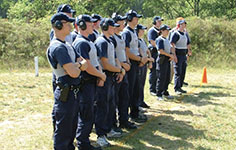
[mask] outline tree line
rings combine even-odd
[[[152,17],[158,15],[168,19],[172,19],[180,16],[185,17],[193,16],[197,16],[201,18],[212,17],[223,17],[228,19],[232,19],[236,18],[236,0],[177,0],[179,1],[173,0],[0,0],[0,17],[3,18],[23,20],[27,22],[48,16],[54,14],[59,4],[66,3],[72,5],[73,9],[77,10],[77,14],[81,14],[86,13],[86,14],[97,13],[103,16],[110,16],[114,12],[119,12],[122,14],[128,10],[133,9],[142,14],[146,17]]]

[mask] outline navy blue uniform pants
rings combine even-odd
[[[100,136],[106,135],[111,129],[113,125],[114,121],[115,106],[114,89],[114,77],[112,76],[108,76],[107,74],[107,77],[103,87],[97,87],[96,106],[95,123],[95,127],[97,135]]]
[[[96,91],[96,82],[92,83],[85,83],[82,88],[79,92],[79,108],[78,121],[78,125],[76,134],[77,144],[79,149],[89,149],[90,145],[89,137],[92,130],[93,125],[94,121],[94,103]]]
[[[157,84],[156,86],[157,96],[167,95],[168,93],[168,86],[170,82],[170,62],[168,58],[164,58],[166,59],[161,63],[160,64],[159,58],[158,56],[157,63]]]
[[[139,74],[139,65],[138,67],[139,63],[136,61],[130,60],[131,64],[131,68],[130,69],[127,73],[128,75],[129,91],[129,95],[131,96],[129,96],[130,100],[129,98],[130,112],[130,117],[133,118],[137,118],[139,114],[139,83],[138,72]]]
[[[178,62],[176,64],[174,61],[174,75],[175,73],[174,82],[174,87],[175,91],[179,89],[183,86],[183,83],[186,71],[187,63],[187,57],[184,55],[177,55]]]
[[[156,61],[158,53],[157,52],[156,48],[152,49],[154,50],[150,50],[151,52],[152,58],[153,56],[154,62],[152,64],[152,68],[150,70],[149,75],[149,79],[150,89],[149,87],[150,92],[156,93],[156,86],[157,76],[156,72],[157,74],[156,67]]]
[[[55,101],[53,109],[54,109],[55,129],[53,137],[54,137],[54,150],[74,150],[75,148],[73,144],[76,132],[78,119],[78,113],[79,103],[78,99],[75,98],[78,97],[78,93],[75,97],[75,93],[72,91],[69,92],[68,97],[66,102],[64,102],[60,101],[59,96],[60,98],[60,89],[57,87],[55,90],[54,95]]]
[[[128,79],[127,74],[126,74],[123,79],[120,83],[116,83],[115,86],[115,96],[116,108],[118,108],[119,119],[119,123],[124,123],[128,121],[128,115],[129,99],[129,93],[128,89],[129,91]],[[116,114],[115,112],[114,122],[115,124],[117,123]]]
[[[140,83],[139,88],[139,104],[141,105],[144,101],[144,88],[146,79],[147,69],[147,65],[143,65],[145,66],[139,68],[139,79]]]

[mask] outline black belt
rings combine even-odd
[[[70,85],[64,84],[64,85],[61,83],[56,83],[54,84],[60,88],[60,89],[64,89],[66,87],[64,86],[69,86],[69,89],[72,91],[76,89],[80,89],[82,86],[82,84],[74,85]]]
[[[176,55],[183,56],[187,54],[187,50],[183,49],[180,50],[176,49]]]
[[[116,76],[117,74],[117,72],[112,72],[105,70],[102,71],[105,72],[106,75],[109,76]]]

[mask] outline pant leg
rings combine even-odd
[[[96,107],[95,122],[95,127],[97,135],[100,136],[106,135],[107,132],[109,132],[108,126],[107,124],[109,108],[109,102],[110,92],[112,80],[113,79],[109,76],[107,76],[106,80],[103,87],[97,87]]]
[[[167,77],[167,73],[168,67],[167,62],[168,60],[166,59],[161,65],[158,60],[157,63],[157,73],[158,75],[156,88],[157,92],[157,96],[162,96],[164,91],[165,85],[165,83],[168,78],[169,81],[169,77]]]
[[[113,77],[113,80],[111,84],[109,92],[110,92],[108,99],[108,103],[109,107],[108,116],[107,123],[108,129],[108,133],[114,126],[114,118],[116,117],[115,113],[116,115],[116,109],[115,94],[115,89],[114,91],[115,85],[115,80],[114,80],[115,78]]]
[[[133,119],[134,118],[138,117],[138,111],[139,113],[138,106],[139,89],[138,74],[138,68],[139,70],[138,63],[136,61],[132,61],[131,59],[131,68],[129,72],[128,73],[129,90],[130,100],[129,99],[130,105],[130,115]]]
[[[83,87],[81,91],[79,91],[79,109],[78,122],[78,126],[76,134],[76,136],[78,147],[79,148],[87,149],[90,145],[89,137],[92,130],[94,119],[94,108],[95,90],[95,82],[94,84],[90,83],[86,83]]]
[[[168,87],[170,82],[169,78],[170,79],[171,70],[169,69],[171,69],[170,64],[169,60],[167,63],[166,61],[166,79],[164,85],[164,89],[163,90],[165,94],[168,90]]]
[[[182,88],[183,84],[185,78],[187,65],[187,57],[185,61],[185,57],[183,57],[182,71],[181,78],[181,86]]]
[[[128,121],[128,115],[129,99],[129,89],[128,78],[127,74],[126,74],[123,79],[123,80],[120,85],[118,96],[118,107],[119,117],[119,121],[120,123],[124,123]]]
[[[152,66],[153,66],[150,70],[149,75],[149,79],[150,89],[149,87],[150,92],[152,92],[156,93],[156,86],[157,76],[156,72],[157,74],[156,67],[156,62],[157,56],[157,52],[152,52],[151,54],[154,59],[154,63],[153,61]]]
[[[78,106],[75,99],[73,91],[71,91],[69,92],[67,102],[61,102],[59,99],[60,93],[60,89],[58,88],[57,87],[54,93],[55,103],[54,107],[55,121],[54,143],[54,150],[74,150],[75,148],[72,141],[74,140],[74,135],[73,130],[75,129],[76,115],[76,107],[78,107]]]
[[[140,81],[139,88],[139,105],[143,103],[144,101],[144,88],[146,79],[147,67],[145,64],[143,67],[140,67],[139,80]]]
[[[53,94],[56,89],[56,77],[54,73],[52,73],[52,80]],[[54,107],[53,105],[52,116],[53,130],[54,133],[55,131],[55,127],[56,121],[55,116]]]
[[[174,83],[174,87],[175,91],[181,88],[181,78],[182,72],[183,58],[182,56],[177,55],[178,62],[176,64],[174,61],[174,70],[175,74],[174,72],[175,75],[174,80],[175,78]]]

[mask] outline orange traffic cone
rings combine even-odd
[[[207,74],[206,67],[204,67],[203,70],[202,78],[201,85],[203,83],[207,83]]]

